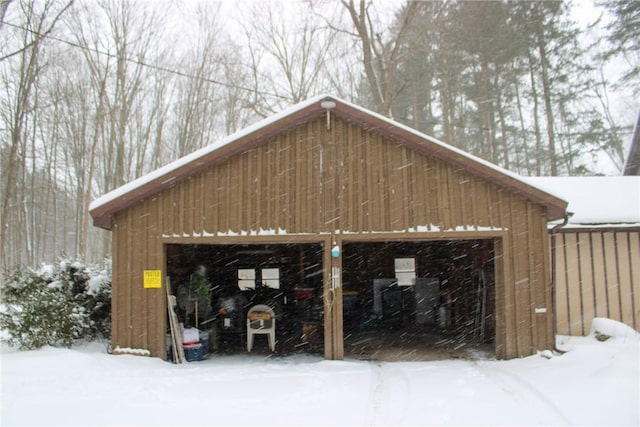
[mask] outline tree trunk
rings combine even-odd
[[[540,129],[539,118],[539,102],[534,70],[534,60],[530,52],[528,55],[532,95],[532,99],[534,104],[533,114],[534,122],[534,129],[536,144],[535,159],[535,166],[536,176],[541,176],[541,160],[547,156],[543,156],[542,138]]]
[[[528,143],[526,135],[527,135],[527,132],[524,121],[524,117],[522,109],[522,103],[520,95],[520,88],[519,79],[515,79],[515,87],[516,103],[518,114],[520,129],[522,143],[522,147],[524,154],[524,167],[526,171],[527,176],[531,175],[532,170],[531,167],[531,160],[529,154]],[[515,150],[517,156],[517,147]]]
[[[421,2],[408,2],[399,26],[393,39],[388,42],[384,42],[379,33],[373,26],[371,17],[368,10],[371,4],[364,0],[360,0],[357,9],[354,0],[340,0],[348,12],[356,31],[362,50],[362,60],[364,71],[369,87],[374,106],[377,112],[387,116],[391,116],[391,107],[397,95],[396,78],[396,73],[400,60],[400,48],[414,17],[418,15],[417,10]]]
[[[545,39],[540,25],[538,27],[538,49],[541,63],[543,95],[545,106],[545,110],[547,125],[547,131],[549,151],[549,159],[551,170],[551,176],[558,176],[558,169],[556,153],[555,133],[555,129],[551,96],[551,89],[548,74],[548,64]]]

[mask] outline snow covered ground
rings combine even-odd
[[[623,325],[604,319],[596,319],[594,329],[614,337],[600,342],[595,333],[583,338],[558,337],[558,347],[568,352],[553,357],[550,352],[512,361],[488,360],[378,363],[362,361],[326,361],[314,356],[295,356],[283,358],[266,358],[257,355],[215,356],[205,361],[176,365],[153,358],[127,355],[115,356],[106,354],[104,346],[95,343],[71,349],[45,348],[37,351],[21,352],[9,349],[2,349],[1,423],[8,425],[375,425],[640,425],[640,335]]]

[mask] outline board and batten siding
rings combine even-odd
[[[605,317],[625,323],[636,330],[640,330],[640,229],[627,230],[567,229],[553,236],[555,262],[556,306],[557,333],[563,335],[584,336],[590,332],[592,320],[596,317]]]
[[[159,269],[165,272],[164,243],[219,243],[232,236],[245,242],[299,236],[330,236],[335,241],[353,235],[416,240],[475,238],[493,238],[496,250],[496,355],[501,358],[525,356],[553,345],[551,272],[545,207],[499,186],[380,134],[339,118],[332,119],[330,131],[322,117],[294,127],[219,162],[115,214],[113,218],[113,346],[147,348],[156,356],[163,356],[165,349],[166,294],[164,289],[143,289],[142,277],[144,269]]]

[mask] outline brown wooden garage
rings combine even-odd
[[[433,242],[463,242],[453,250],[445,253],[453,261],[475,245],[490,247],[492,307],[489,321],[496,357],[505,358],[524,356],[554,345],[551,277],[547,222],[565,217],[566,202],[524,182],[517,176],[391,120],[334,97],[320,95],[130,183],[94,201],[89,209],[96,226],[113,231],[113,287],[112,292],[113,346],[149,349],[154,356],[166,357],[167,310],[165,289],[144,287],[144,271],[160,270],[163,279],[174,273],[176,250],[210,246],[233,249],[239,256],[248,251],[276,255],[281,266],[292,262],[299,271],[281,277],[282,287],[304,288],[306,280],[320,283],[319,296],[322,304],[323,350],[327,359],[341,359],[345,354],[343,303],[343,289],[353,294],[356,281],[395,275],[389,268],[380,267],[376,277],[359,274],[348,253],[378,254],[388,244],[387,258],[412,259],[411,248],[425,255],[445,251]],[[415,258],[414,278],[424,278],[435,272],[419,260],[437,260],[436,254]],[[251,267],[258,272],[265,263]],[[312,272],[312,264],[321,267]]]

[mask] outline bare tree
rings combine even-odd
[[[140,151],[141,135],[149,134],[148,130],[139,127],[139,123],[135,123],[137,114],[144,114],[146,98],[154,86],[150,77],[152,68],[146,62],[153,63],[154,46],[160,43],[158,39],[163,18],[156,10],[141,3],[100,0],[97,8],[88,9],[74,17],[73,26],[77,42],[82,48],[87,66],[91,73],[93,90],[97,97],[96,108],[101,109],[96,117],[99,133],[97,148],[104,164],[101,168],[103,175],[98,186],[99,191],[107,191],[123,184],[138,174],[144,172],[135,167],[149,154],[147,150]]]
[[[79,242],[77,249],[80,254],[87,255],[90,248],[89,242],[103,239],[89,239],[96,231],[91,227],[87,209],[94,194],[101,194],[117,187],[159,165],[164,123],[167,119],[166,81],[169,77],[161,68],[152,66],[162,56],[156,46],[162,45],[160,38],[163,17],[157,10],[142,3],[102,0],[92,3],[87,3],[75,9],[69,20],[68,30],[77,54],[69,59],[82,71],[69,77],[67,93],[68,99],[66,109],[85,126],[66,126],[69,144],[65,146],[66,157],[77,178],[76,213],[80,219],[78,224]],[[109,241],[105,239],[99,252],[108,253]],[[83,106],[80,112],[76,106]]]
[[[407,2],[405,6],[400,12],[401,16],[396,26],[386,35],[375,19],[374,3],[364,0],[359,0],[358,5],[352,0],[340,0],[350,18],[353,27],[352,31],[336,27],[329,23],[336,31],[351,32],[359,41],[362,57],[362,64],[368,85],[373,105],[376,111],[387,116],[391,116],[391,108],[396,98],[403,87],[398,85],[397,76],[398,68],[406,54],[405,50],[402,48],[420,6],[420,2]]]
[[[178,79],[175,83],[172,122],[172,131],[175,147],[172,151],[174,156],[183,156],[212,142],[220,129],[217,118],[220,108],[218,100],[223,88],[210,82],[212,78],[219,80],[224,71],[225,59],[223,45],[224,40],[221,34],[221,25],[218,21],[219,17],[219,5],[212,8],[201,5],[197,8],[194,25],[189,29],[190,43],[176,65],[182,72],[191,77]]]
[[[330,85],[324,77],[325,65],[328,57],[332,54],[336,36],[336,32],[328,31],[322,24],[322,20],[304,5],[289,5],[285,8],[279,2],[257,2],[252,4],[243,20],[242,25],[249,52],[249,65],[255,91],[253,102],[256,112],[262,116],[272,114],[288,104],[300,102],[319,92],[326,90]]]
[[[63,4],[51,0],[37,3],[24,1],[13,3],[3,3],[1,11],[4,17],[11,16],[15,23],[10,29],[6,24],[2,28],[3,35],[11,32],[10,38],[17,43],[3,46],[2,60],[2,80],[6,90],[2,96],[2,115],[4,134],[0,150],[2,154],[2,168],[4,177],[0,190],[0,269],[4,269],[10,263],[18,261],[21,250],[26,249],[28,254],[32,255],[32,236],[26,236],[26,246],[14,247],[10,252],[8,246],[9,224],[12,224],[14,236],[27,231],[24,215],[26,207],[26,200],[18,198],[24,194],[25,179],[29,178],[27,159],[28,148],[34,144],[35,115],[40,107],[34,95],[38,83],[38,79],[44,68],[42,57],[43,44],[46,42],[45,35],[51,33],[61,17],[73,2]],[[15,13],[8,7],[16,4]],[[35,161],[32,154],[31,162]]]

